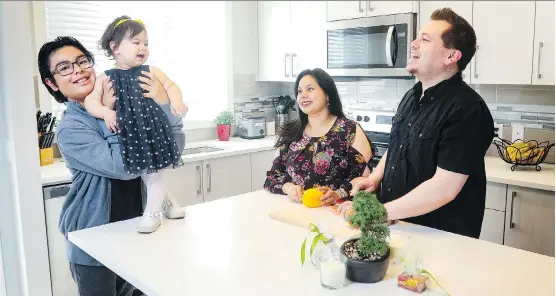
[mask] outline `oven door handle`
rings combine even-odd
[[[391,25],[388,29],[386,41],[385,46],[385,50],[387,62],[388,66],[393,67],[395,63],[397,48],[397,42],[395,42],[394,47],[394,51],[392,51],[392,40],[396,38],[395,35],[395,27]]]

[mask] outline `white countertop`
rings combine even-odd
[[[541,164],[541,171],[536,171],[534,167],[517,167],[514,172],[510,170],[512,165],[505,162],[498,156],[487,156],[485,159],[485,164],[487,181],[539,189],[551,191],[555,191],[555,166],[551,164]]]
[[[149,236],[136,233],[137,219],[120,222],[70,233],[68,239],[115,272],[150,296],[213,295],[278,295],[345,295],[417,295],[396,286],[397,267],[390,265],[387,275],[382,281],[374,284],[351,284],[341,290],[329,291],[321,287],[318,269],[309,263],[300,267],[300,246],[308,230],[270,219],[269,212],[273,210],[293,206],[285,196],[278,196],[262,191],[251,193],[188,207],[186,218],[182,220],[165,220],[159,230]],[[431,272],[451,295],[554,295],[554,258],[492,243],[406,223],[391,226],[391,230],[411,236],[405,250],[419,253],[423,259],[423,267]],[[430,290],[421,295],[442,295],[439,288],[432,283]],[[338,216],[330,213],[328,223],[341,223]],[[329,209],[319,208],[314,211],[326,211]],[[340,238],[340,243],[346,238]]]
[[[541,164],[542,171],[535,171],[534,167],[526,168],[518,168],[514,171],[510,170],[511,165],[506,163],[497,156],[485,156],[485,164],[487,181],[552,191],[555,191],[555,166],[550,164]],[[269,150],[273,149],[276,137],[272,136],[263,139],[249,140],[238,138],[230,138],[230,141],[223,141],[213,140],[193,142],[186,143],[186,148],[208,146],[220,148],[224,148],[224,150],[207,153],[201,153],[181,156],[184,162],[190,162],[254,152]],[[54,164],[41,167],[41,171],[43,186],[59,183],[70,182],[71,178],[71,174],[69,170],[61,160],[57,159]]]
[[[191,162],[235,155],[270,150],[274,149],[273,147],[276,140],[276,136],[270,136],[262,139],[255,139],[251,140],[233,137],[228,141],[210,140],[206,141],[186,142],[185,149],[205,146],[220,148],[224,150],[214,152],[185,155],[181,156],[184,162]],[[71,173],[62,160],[57,158],[53,164],[41,167],[41,174],[43,186],[69,182],[71,181]]]

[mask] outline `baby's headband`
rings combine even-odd
[[[119,21],[114,25],[114,29],[118,28],[116,27],[123,23],[127,21],[129,21],[132,19],[123,19]],[[143,22],[139,19],[135,20],[134,21],[136,22],[144,26],[145,26]]]

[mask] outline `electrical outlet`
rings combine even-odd
[[[512,124],[512,142],[514,142],[517,140],[525,140],[524,133],[524,125],[518,124]]]

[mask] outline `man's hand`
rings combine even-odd
[[[107,107],[108,109],[113,110],[116,101],[115,92],[112,83],[109,76],[105,76],[103,77],[102,86],[103,90],[102,101],[101,101],[103,105]]]
[[[106,125],[109,130],[114,133],[119,131],[118,127],[117,126],[117,119],[116,112],[113,110],[109,110],[107,109],[105,113],[103,118]]]
[[[344,201],[338,208],[338,210],[343,218],[346,220],[354,213],[353,204],[353,202],[351,201]],[[397,223],[399,221],[397,220],[388,220],[389,221],[385,222],[385,225],[389,226]]]
[[[140,87],[148,92],[142,94],[144,97],[153,99],[157,104],[162,105],[169,103],[169,98],[167,93],[162,85],[158,79],[150,72],[142,71],[141,74],[145,76],[140,75],[138,79],[140,80]]]
[[[374,192],[378,187],[380,183],[380,178],[374,174],[371,174],[367,177],[359,177],[352,180],[352,191],[351,189],[352,196],[361,190],[364,190],[368,192]]]
[[[330,188],[325,186],[318,187],[318,188],[323,194],[320,199],[321,200],[321,204],[322,206],[326,206],[334,204],[337,200],[341,198],[340,194]]]

